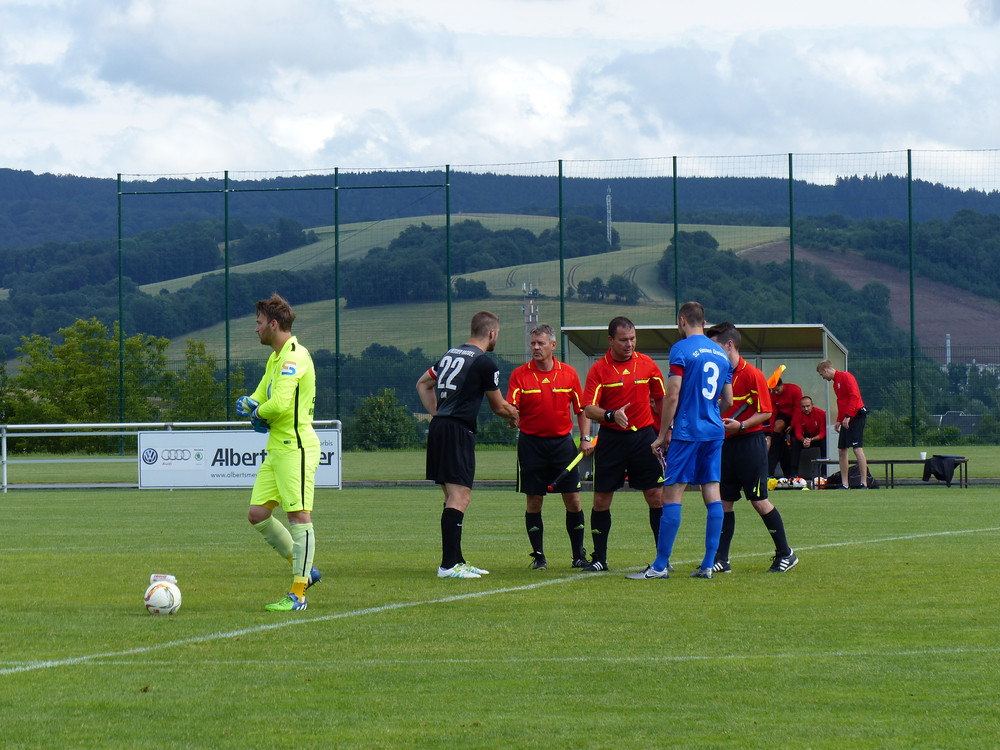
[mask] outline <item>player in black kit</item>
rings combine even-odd
[[[475,436],[478,414],[484,394],[492,411],[506,420],[514,430],[518,425],[518,410],[506,401],[499,387],[499,371],[495,363],[484,353],[494,350],[499,334],[499,319],[493,313],[481,311],[472,318],[470,339],[466,344],[449,349],[417,382],[417,390],[422,403],[432,418],[429,429],[426,459],[426,477],[442,486],[445,497],[445,506],[441,517],[442,559],[437,575],[443,578],[478,578],[489,572],[470,565],[464,560],[461,548],[462,526],[465,512],[470,502],[475,470]]]

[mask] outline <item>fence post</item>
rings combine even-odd
[[[673,221],[674,277],[675,321],[679,313],[680,302],[679,277],[679,230],[678,207],[678,179],[677,156],[672,157],[673,172],[672,181]]]
[[[910,340],[911,428],[911,445],[915,447],[917,443],[916,402],[916,345],[914,295],[914,250],[912,184],[912,150],[907,148],[907,193],[908,227],[909,286],[910,306]]]
[[[794,183],[793,174],[793,153],[788,153],[788,183],[789,205],[789,234],[790,256],[790,285],[791,307],[791,323],[796,324],[796,295],[795,272],[795,250],[794,227],[794,201],[793,196],[794,192],[793,187]]]

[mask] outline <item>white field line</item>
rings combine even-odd
[[[412,602],[400,602],[316,617],[296,617],[240,629],[219,632],[140,647],[53,660],[36,661],[0,668],[0,675],[9,675],[108,660],[114,660],[178,647],[234,638],[290,627],[300,627],[306,624],[373,615],[420,606],[442,604],[503,594],[527,591],[550,585],[593,579],[589,574],[577,573],[569,576],[549,579],[525,585],[470,592]],[[979,529],[933,532],[872,539],[828,543],[795,548],[799,551],[902,541],[930,537],[999,532],[1000,526]],[[690,660],[729,658],[751,658],[738,656],[689,656],[675,658]],[[833,653],[826,656],[862,656],[866,654]],[[920,653],[953,653],[949,650],[937,651],[930,649]],[[969,650],[978,653],[996,649]],[[902,656],[919,652],[904,651]],[[565,660],[570,661],[583,657],[572,657]],[[695,564],[701,560],[686,561]],[[770,656],[781,658],[781,654]],[[752,556],[748,554],[733,557]]]

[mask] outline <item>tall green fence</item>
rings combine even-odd
[[[211,416],[230,418],[234,397],[254,386],[266,355],[254,333],[254,301],[276,291],[288,297],[298,316],[293,331],[315,356],[321,386],[316,415],[343,420],[346,447],[396,447],[419,443],[423,427],[413,383],[449,345],[467,340],[469,318],[480,308],[497,312],[503,328],[496,354],[504,377],[526,358],[526,333],[536,321],[558,326],[602,325],[622,313],[639,325],[673,325],[679,303],[695,297],[705,305],[710,321],[728,317],[739,323],[824,323],[849,346],[849,363],[871,408],[873,439],[891,445],[940,440],[999,442],[996,371],[1000,360],[1000,318],[992,264],[1000,264],[1000,151],[898,151],[848,154],[806,154],[546,162],[398,169],[118,176],[120,340],[180,315],[188,296],[204,321],[172,337],[167,353],[171,369],[181,371],[189,341],[199,341],[217,364],[227,412]],[[142,268],[130,266],[156,238],[142,231],[147,211],[166,202],[183,218],[218,221],[218,238],[204,253],[222,258],[207,270],[180,269],[132,287]],[[513,437],[487,419],[481,441],[503,443]],[[121,383],[128,381],[121,359],[117,418],[130,419]],[[283,217],[307,217],[283,228]]]

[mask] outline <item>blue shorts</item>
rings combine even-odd
[[[693,441],[671,440],[668,447],[664,484],[668,486],[674,484],[703,484],[720,481],[721,473],[721,460],[723,439],[705,441]]]

